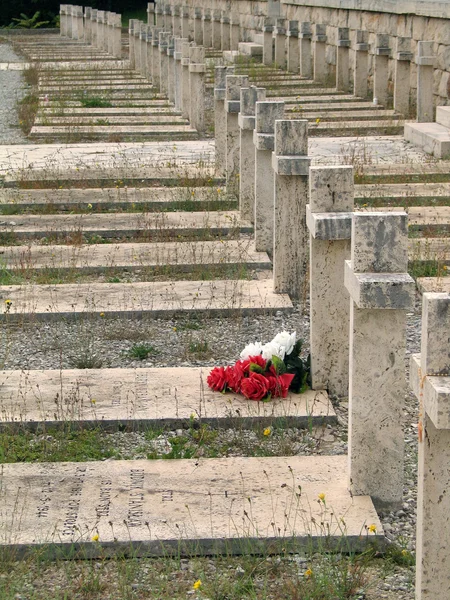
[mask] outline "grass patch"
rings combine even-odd
[[[82,107],[87,108],[108,108],[113,106],[112,102],[99,97],[86,97],[82,96],[80,99],[80,103]]]
[[[153,346],[147,343],[137,343],[132,346],[129,351],[128,354],[129,357],[134,359],[143,360],[147,359],[151,355],[159,353]]]
[[[25,135],[29,135],[35,120],[38,108],[39,102],[39,98],[37,94],[31,93],[24,96],[18,103],[17,109],[19,121],[19,125],[21,129]]]

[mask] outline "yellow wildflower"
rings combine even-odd
[[[319,493],[318,496],[319,501],[324,502],[325,502],[326,494],[322,492],[323,493]]]
[[[268,427],[264,429],[263,434],[265,436],[270,436],[272,432],[272,431],[270,427]]]
[[[377,531],[377,529],[375,524],[371,524],[368,528],[368,531],[372,533],[376,533]]]
[[[12,300],[8,299],[6,299],[5,302],[6,305],[9,306],[12,304]]]
[[[91,404],[96,404],[96,400],[95,399],[91,399]]]
[[[199,579],[193,584],[193,588],[196,590],[197,590],[201,587],[202,583],[200,579]]]
[[[98,315],[102,318],[104,318],[105,317],[105,313],[104,312],[100,312],[100,315]]]
[[[308,568],[304,573],[304,577],[307,578],[311,577],[313,573],[312,569]]]
[[[91,203],[90,202],[87,206],[87,207],[90,211],[93,207]]]
[[[91,538],[93,542],[97,542],[99,540],[99,536],[98,534],[94,534],[96,535],[92,536],[92,538]]]
[[[402,556],[406,557],[408,554],[408,550],[404,549],[401,552]]]
[[[320,122],[320,118],[316,118],[316,124],[319,124]]]

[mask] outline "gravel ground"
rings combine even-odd
[[[28,143],[28,140],[19,127],[18,118],[16,107],[17,101],[21,99],[26,93],[26,87],[22,79],[22,73],[19,71],[0,71],[0,144],[21,144]],[[22,62],[22,60],[12,49],[10,45],[5,43],[0,40],[0,63],[4,62]]]

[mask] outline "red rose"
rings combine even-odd
[[[243,379],[241,383],[241,393],[248,399],[257,400],[261,400],[267,396],[269,392],[269,383],[267,379],[264,375],[254,372],[250,372],[249,377]]]
[[[250,357],[244,361],[242,361],[243,368],[244,372],[248,373],[250,369],[250,364],[255,364],[262,368],[262,370],[265,370],[266,368],[267,361],[260,355],[256,355],[258,356],[254,356]]]
[[[207,383],[210,388],[216,391],[222,392],[226,389],[227,383],[227,377],[226,372],[224,367],[215,367],[210,373],[207,379]]]
[[[289,387],[295,375],[285,373],[287,374],[273,376],[273,375],[268,376],[267,379],[269,383],[269,390],[274,398],[281,397],[286,398],[288,393]]]
[[[226,374],[228,387],[233,391],[237,393],[241,393],[241,384],[243,379],[245,375],[243,365],[239,360],[233,367],[227,367]]]

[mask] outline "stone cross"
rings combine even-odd
[[[181,33],[182,37],[191,40],[190,21],[189,7],[187,6],[182,6],[181,9],[181,27],[182,31]]]
[[[177,4],[172,7],[172,28],[173,34],[175,38],[180,37],[181,37],[181,27],[180,8]]]
[[[67,5],[62,5],[61,3],[60,8],[60,36],[65,37],[66,37],[68,33],[68,29],[67,22],[68,24],[67,11]]]
[[[221,15],[221,51],[230,51],[230,19],[226,10],[222,10]]]
[[[97,30],[97,9],[91,9],[91,21],[90,25],[91,33],[91,45],[95,47],[99,46],[98,45]]]
[[[349,49],[350,45],[349,32],[349,28],[345,27],[339,27],[338,30],[337,49],[336,68],[336,87],[338,91],[348,92],[350,87],[349,72]]]
[[[164,26],[163,9],[162,5],[159,3],[155,3],[155,23],[157,27],[163,29]]]
[[[104,26],[105,11],[97,10],[97,46],[100,50],[104,48],[105,35]],[[133,33],[136,37],[136,31],[139,26],[140,28],[140,21],[135,19]]]
[[[239,196],[239,168],[240,154],[239,150],[240,134],[240,130],[238,122],[238,115],[240,111],[240,91],[241,87],[248,87],[248,76],[243,76],[226,74],[226,98],[225,102],[226,122],[226,168],[225,172],[226,176],[227,193],[232,195]]]
[[[203,33],[203,44],[205,48],[211,48],[213,44],[212,43],[212,28],[211,13],[211,9],[207,8],[204,8],[202,17]]]
[[[91,14],[92,8],[90,7],[85,7],[84,9],[84,13],[85,35],[85,42],[89,44],[93,43],[92,42],[92,29]],[[61,24],[61,20],[60,18],[60,22]]]
[[[147,46],[148,26],[142,22],[140,32],[139,39],[138,44],[139,42],[140,62],[140,73],[143,77],[147,77],[148,70],[147,57],[148,53],[147,52]]]
[[[353,166],[337,166],[335,167],[311,167],[309,178],[309,204],[306,208],[306,218],[310,236],[310,324],[312,388],[316,390],[327,389],[330,394],[341,396],[348,396],[349,363],[349,322],[350,305],[349,296],[344,284],[344,273],[345,261],[350,259],[350,246],[352,215],[354,204],[354,182]]]
[[[160,74],[159,86],[161,94],[167,95],[168,91],[168,59],[167,52],[170,34],[170,32],[164,31],[159,33],[159,44],[158,48],[159,52],[160,70],[159,68]]]
[[[255,113],[255,129],[253,133],[253,137],[255,148],[255,215],[254,219],[255,237],[255,247],[257,251],[263,251],[272,253],[274,238],[274,171],[272,165],[272,154],[274,146],[275,121],[283,119],[285,106],[284,102],[274,101],[256,102]]]
[[[434,107],[433,94],[435,58],[433,48],[433,42],[418,41],[417,46],[417,57],[416,61],[417,65],[417,122],[434,122]]]
[[[167,51],[168,61],[168,97],[170,102],[175,103],[175,62],[174,58],[175,46],[175,39],[173,35],[169,36]]]
[[[287,293],[293,299],[299,300],[304,295],[306,282],[308,255],[308,240],[306,222],[306,208],[308,193],[308,177],[310,160],[308,156],[308,120],[276,120],[275,127],[274,152],[272,156],[272,164],[274,171],[274,221],[273,266],[274,289],[275,293]]]
[[[152,57],[152,53],[153,25],[147,25],[146,44],[146,52],[147,74],[146,76],[149,81],[152,81],[153,77],[152,69],[153,69]]]
[[[259,88],[252,86],[248,88],[241,88],[240,105],[240,112],[238,116],[238,122],[240,129],[240,167],[239,190],[239,200],[241,220],[254,221],[255,199],[255,149],[253,141],[253,131],[255,127],[255,112],[256,102],[266,100],[266,92],[265,88]]]
[[[287,69],[289,72],[298,73],[300,66],[300,55],[299,41],[298,37],[299,35],[298,24],[298,20],[291,20],[288,22],[287,39]]]
[[[374,99],[376,98],[379,104],[386,108],[388,103],[389,62],[389,59],[391,51],[389,45],[389,36],[384,34],[376,34],[376,45],[374,49],[374,76],[373,80],[374,92]]]
[[[450,328],[450,295],[445,293],[423,293],[421,354],[411,356],[410,367],[410,380],[411,386],[419,402],[419,420],[418,479],[416,557],[416,599],[421,600],[450,597],[450,581],[448,573],[450,538],[450,497],[449,493],[450,485],[450,358],[449,350]]]
[[[369,67],[368,54],[370,47],[368,41],[369,35],[367,31],[363,30],[356,30],[356,41],[354,49],[354,95],[365,100],[368,96],[368,83]]]
[[[237,12],[231,15],[230,26],[230,51],[239,51],[240,33],[240,16]]]
[[[315,29],[313,37],[313,76],[314,82],[324,84],[328,82],[329,77],[328,68],[326,60],[326,41],[327,43],[326,25],[322,24],[316,24],[314,28]]]
[[[221,9],[213,9],[212,16],[212,47],[217,50],[221,50]]]
[[[300,73],[303,78],[311,79],[313,74],[312,67],[312,42],[311,44],[312,34],[310,22],[301,22],[300,27],[299,39],[300,57]]]
[[[135,56],[134,35],[134,29],[138,20],[133,19],[129,19],[129,56],[130,68],[133,69],[135,68]],[[94,40],[95,38],[95,45],[98,46],[97,33],[96,27],[93,31],[95,31]]]
[[[205,50],[203,47],[195,46],[190,48],[189,57],[189,78],[190,100],[190,122],[192,127],[202,134],[205,129],[205,76],[206,72],[205,55]]]
[[[147,21],[148,25],[152,26],[155,25],[155,6],[154,2],[148,2],[147,7]]]
[[[404,362],[406,347],[406,312],[413,306],[415,285],[413,279],[407,274],[408,256],[408,231],[407,214],[403,212],[376,212],[370,213],[354,213],[352,219],[351,246],[351,261],[345,261],[345,285],[350,295],[349,452],[349,464],[350,490],[355,495],[370,495],[376,508],[396,508],[402,503],[404,442],[402,423],[405,393]]]
[[[274,29],[275,39],[275,64],[278,68],[285,69],[286,67],[286,27],[287,23],[286,19],[282,18],[276,18],[276,25]]]
[[[184,38],[176,38],[175,41],[174,53],[175,67],[175,79],[174,83],[175,93],[175,97],[174,101],[175,105],[175,109],[178,111],[182,111],[182,68],[181,64],[182,56],[182,46],[184,43],[189,44],[188,39]]]
[[[410,89],[411,63],[413,56],[411,49],[411,38],[398,37],[396,38],[395,61],[394,86],[394,110],[400,113],[407,119],[410,113]]]
[[[269,66],[273,64],[273,37],[274,23],[273,19],[269,18],[265,18],[262,30],[263,32],[263,65]]]
[[[173,31],[172,26],[173,28],[172,13],[172,8],[170,4],[165,4],[163,7],[164,25],[164,29],[169,33],[173,35]]]
[[[215,128],[215,144],[216,166],[217,172],[219,176],[225,176],[226,170],[226,149],[227,115],[225,110],[226,88],[226,76],[234,73],[234,66],[219,66],[215,68],[214,93],[214,106]]]
[[[198,7],[194,7],[194,17],[193,21],[194,31],[194,43],[198,46],[203,46],[203,28],[202,13],[202,9]]]
[[[189,74],[190,50],[192,46],[193,42],[184,42],[181,46],[182,57],[181,60],[182,75],[181,84],[181,93],[182,113],[183,117],[190,119],[191,115],[191,100],[190,93]]]

